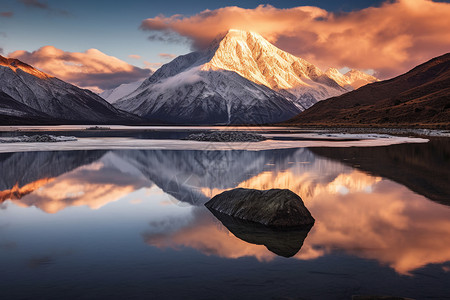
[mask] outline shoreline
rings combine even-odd
[[[428,139],[413,137],[404,137],[394,136],[390,137],[382,136],[379,137],[371,136],[364,137],[360,136],[356,136],[351,140],[345,139],[341,136],[331,137],[324,141],[324,136],[318,134],[314,137],[309,134],[304,134],[306,139],[288,140],[271,140],[270,135],[266,135],[267,140],[258,142],[206,142],[186,140],[144,139],[139,140],[132,138],[78,138],[77,141],[71,141],[56,143],[22,143],[0,144],[0,153],[22,152],[35,151],[59,151],[82,150],[190,150],[212,151],[235,150],[260,151],[268,150],[297,148],[322,147],[366,147],[387,146],[396,144],[411,143],[428,143]],[[296,139],[303,134],[294,134]]]
[[[430,137],[450,137],[450,129],[414,128],[370,127],[338,127],[316,126],[312,127],[306,126],[258,125],[238,125],[190,126],[169,126],[165,125],[151,126],[106,125],[103,127],[95,130],[89,129],[90,125],[20,125],[13,125],[11,126],[0,126],[0,133],[12,133],[16,132],[20,134],[31,132],[35,133],[40,132],[44,133],[57,132],[88,132],[92,133],[99,132],[124,132],[128,131],[132,132],[147,131],[184,131],[188,132],[195,131],[212,131],[216,130],[229,131],[243,131],[267,133],[318,133],[316,132],[325,133],[362,134],[386,134],[403,136]]]

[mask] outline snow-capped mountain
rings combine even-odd
[[[288,97],[301,107],[308,106],[308,102],[303,100],[312,97],[316,100],[320,100],[346,92],[346,90],[339,86],[317,67],[303,59],[297,57],[279,49],[270,43],[261,36],[255,33],[236,30],[230,30],[227,34],[221,41],[211,60],[202,67],[202,70],[226,70],[235,72],[253,82],[264,85],[274,90],[292,93],[294,97]]]
[[[76,122],[103,123],[132,122],[140,119],[135,116],[121,111],[111,105],[99,96],[88,90],[82,89],[44,73],[16,59],[10,59],[0,56],[0,91],[9,97],[8,100],[9,106],[12,102],[11,99],[24,105],[20,107],[15,105],[18,110],[27,112],[27,117],[31,118],[36,117],[36,121],[42,120],[43,115],[56,122]],[[39,113],[33,115],[32,111],[36,111]],[[26,105],[29,109],[24,108]]]
[[[348,89],[357,89],[362,86],[373,82],[380,81],[375,77],[365,73],[358,70],[353,69],[344,74],[343,74],[338,70],[334,68],[330,68],[325,72],[327,76],[331,78],[335,81],[341,86]]]
[[[130,94],[118,100],[114,105],[119,108],[147,118],[154,118],[171,122],[204,124],[209,123],[268,123],[282,121],[311,106],[318,101],[347,92],[352,88],[341,86],[333,79],[312,64],[279,49],[257,34],[238,30],[230,30],[223,38],[212,43],[209,49],[180,56],[159,69],[138,88]]]
[[[128,83],[122,84],[118,86],[115,88],[106,90],[99,94],[100,98],[101,97],[111,104],[116,102],[119,99],[124,97],[128,95],[137,89],[144,81],[145,80],[139,80],[139,81]]]

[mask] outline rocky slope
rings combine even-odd
[[[50,117],[44,113],[34,109],[22,103],[17,101],[5,93],[0,91],[0,125],[30,124],[33,124],[34,120],[38,117],[42,120],[50,120]]]
[[[285,123],[292,125],[332,125],[353,126],[358,125],[365,126],[369,125],[388,126],[437,126],[450,127],[450,52],[418,66],[406,73],[392,79],[369,84],[349,93],[320,102],[297,116]]]
[[[11,110],[3,109],[0,113],[7,115],[13,123],[15,116],[20,123],[20,119],[25,118],[36,124],[53,122],[58,123],[130,123],[140,121],[140,118],[128,113],[119,110],[108,103],[100,97],[88,90],[84,90],[42,72],[16,59],[10,59],[0,56],[0,92],[2,92],[2,103],[8,102]]]
[[[223,38],[213,42],[207,50],[195,52],[178,57],[158,70],[137,89],[115,103],[116,107],[147,118],[153,118],[176,123],[205,124],[216,124],[223,123],[246,124],[268,123],[285,120],[304,110],[320,100],[345,93],[353,87],[340,85],[314,65],[277,48],[257,34],[238,30],[230,30]]]

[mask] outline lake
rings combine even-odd
[[[29,151],[28,147],[19,152],[3,150],[0,154],[0,288],[2,299],[349,299],[354,295],[387,295],[423,299],[450,299],[450,138],[430,138],[430,142],[355,147],[335,146],[329,142],[274,149],[257,149],[250,145],[230,149],[225,147],[166,147],[155,149],[138,149],[143,139],[179,139],[183,133],[134,136],[135,147],[128,149],[114,147]],[[289,234],[260,234],[218,218],[203,206],[212,196],[236,187],[260,189],[288,188],[300,196],[317,221],[309,231]],[[267,145],[285,142],[287,136],[281,136]]]

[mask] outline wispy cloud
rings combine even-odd
[[[143,69],[129,64],[115,57],[107,55],[96,49],[90,49],[84,52],[70,52],[59,49],[52,46],[46,46],[32,52],[21,50],[10,53],[9,56],[23,61],[51,75],[81,87],[93,89],[97,91],[116,87],[121,84],[137,81],[148,77],[151,72],[147,69]]]
[[[163,63],[154,63],[146,61],[144,61],[145,68],[152,70],[150,71],[154,71],[163,65],[161,64]]]
[[[49,9],[49,7],[47,3],[41,2],[37,0],[17,0],[20,2],[26,5],[27,6],[43,9]]]
[[[214,10],[206,10],[192,16],[175,15],[167,17],[161,15],[144,20],[141,25],[141,29],[150,31],[150,38],[170,42],[177,39],[173,35],[189,39],[196,50],[204,48],[216,37],[225,33],[231,28],[257,32],[282,49],[308,60],[324,68],[331,66],[341,68],[346,66],[358,69],[374,69],[383,78],[397,75],[426,60],[450,51],[450,4],[428,0],[390,0],[377,7],[371,7],[357,11],[334,13],[317,7],[307,6],[284,9],[279,9],[269,5],[261,5],[253,9],[247,9],[236,7],[226,7]],[[170,38],[165,37],[168,33]]]
[[[141,57],[140,55],[130,54],[132,55],[128,55],[129,58],[136,59],[138,60],[142,58]]]
[[[11,11],[7,11],[3,12],[0,12],[0,17],[6,17],[8,18],[13,16],[15,14]]]
[[[55,9],[49,6],[46,2],[42,2],[38,0],[16,0],[19,2],[27,6],[28,7],[34,8],[51,11],[51,12],[55,12],[61,14],[67,15],[70,13],[69,12],[65,10]]]
[[[163,53],[159,53],[161,54],[158,54],[161,58],[166,59],[172,59],[178,56],[174,54]]]

